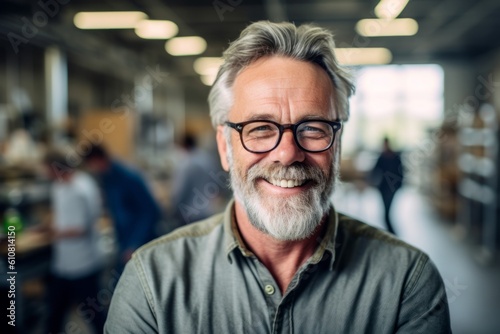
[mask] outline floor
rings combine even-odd
[[[498,258],[486,264],[479,260],[477,247],[472,245],[465,239],[458,237],[456,226],[452,224],[440,221],[425,198],[416,189],[409,187],[403,187],[395,197],[391,213],[397,235],[407,242],[418,247],[426,252],[437,266],[443,278],[446,288],[449,302],[453,334],[500,334],[500,262]],[[333,198],[337,210],[345,213],[378,227],[384,228],[382,203],[377,190],[370,188],[361,189],[349,184],[342,184]]]

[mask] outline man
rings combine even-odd
[[[102,254],[98,247],[98,233],[96,225],[101,212],[101,201],[98,187],[94,180],[87,174],[73,168],[68,168],[64,152],[54,149],[49,152],[44,159],[44,162],[48,176],[54,181],[51,194],[53,218],[51,229],[53,237],[53,253],[52,267],[48,295],[49,303],[47,327],[47,333],[59,333],[67,328],[65,319],[74,303],[77,307],[78,313],[81,314],[81,307],[86,305],[89,297],[96,297],[99,291],[99,283],[103,262]],[[95,312],[91,318],[85,319],[93,326],[96,333],[102,333],[105,317],[102,312]]]
[[[389,138],[383,138],[383,149],[378,158],[371,172],[371,178],[373,181],[374,185],[380,193],[383,201],[384,209],[384,216],[387,229],[390,233],[396,234],[395,233],[392,221],[390,217],[390,211],[395,194],[401,187],[403,183],[403,178],[404,174],[402,160],[399,152],[393,151],[390,144]]]
[[[142,176],[136,171],[113,159],[102,146],[94,145],[85,157],[87,168],[95,174],[99,180],[104,196],[105,203],[108,209],[114,225],[118,248],[117,270],[121,272],[134,251],[141,246],[150,241],[156,236],[156,228],[161,219],[161,211],[157,203]]]
[[[288,23],[257,22],[247,27],[225,53],[225,59],[209,97],[212,119],[217,131],[217,143],[223,167],[230,172],[234,198],[224,213],[180,229],[142,248],[127,266],[114,294],[105,328],[106,333],[416,333],[448,333],[450,329],[445,290],[438,272],[425,254],[385,233],[337,213],[329,201],[338,172],[341,123],[348,118],[348,99],[353,87],[335,60],[333,39],[330,33],[320,28],[305,25],[298,28]]]

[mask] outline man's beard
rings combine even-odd
[[[301,163],[295,163],[289,166],[285,166],[276,163],[268,167],[256,164],[249,169],[246,173],[235,168],[232,157],[232,148],[228,147],[228,157],[230,168],[230,179],[235,198],[243,205],[252,225],[260,231],[269,235],[278,240],[285,241],[303,240],[311,236],[317,229],[330,207],[330,198],[338,178],[338,168],[333,163],[326,175],[320,168]],[[256,180],[263,178],[268,181],[285,179],[294,180],[308,180],[305,191],[297,195],[283,197],[277,196],[266,196],[260,188],[256,186]]]

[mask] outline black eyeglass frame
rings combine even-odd
[[[253,120],[237,123],[233,123],[226,120],[225,124],[234,129],[239,133],[242,146],[249,152],[258,154],[263,153],[267,153],[273,150],[280,144],[284,130],[291,129],[293,134],[296,145],[302,150],[306,152],[313,153],[318,153],[323,152],[331,148],[335,140],[335,136],[338,131],[342,128],[342,121],[332,121],[320,119],[321,120],[311,119],[306,119],[298,122],[294,124],[280,124],[276,122],[269,120]],[[248,149],[245,144],[243,140],[242,134],[244,126],[257,122],[265,122],[273,124],[277,127],[279,131],[279,135],[278,139],[275,144],[271,149],[263,151],[256,151]],[[297,128],[302,124],[308,122],[319,122],[328,124],[333,129],[333,135],[331,141],[327,147],[321,150],[310,150],[303,147],[300,143],[297,137]]]

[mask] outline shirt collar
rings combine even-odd
[[[327,260],[330,256],[329,263],[329,269],[332,270],[335,259],[336,238],[337,234],[338,226],[338,215],[333,206],[331,204],[328,215],[326,219],[326,231],[319,242],[318,246],[316,250],[309,260],[309,263],[316,264],[322,260]]]
[[[223,217],[224,235],[225,252],[229,263],[232,263],[231,255],[234,249],[239,248],[239,243],[236,235],[240,236],[236,227],[235,220],[234,206],[235,202],[233,197],[229,202],[226,207]],[[237,232],[235,234],[235,227]]]
[[[337,233],[338,223],[338,215],[332,204],[331,206],[326,221],[326,231],[319,242],[318,246],[316,250],[309,260],[310,264],[316,264],[322,260],[330,256],[329,263],[329,269],[332,270],[335,258],[335,241]],[[243,241],[236,224],[234,208],[235,203],[233,198],[231,199],[226,208],[224,214],[224,230],[225,250],[228,261],[232,264],[232,257],[233,251],[238,248],[244,256],[253,256],[253,252],[249,251]]]

